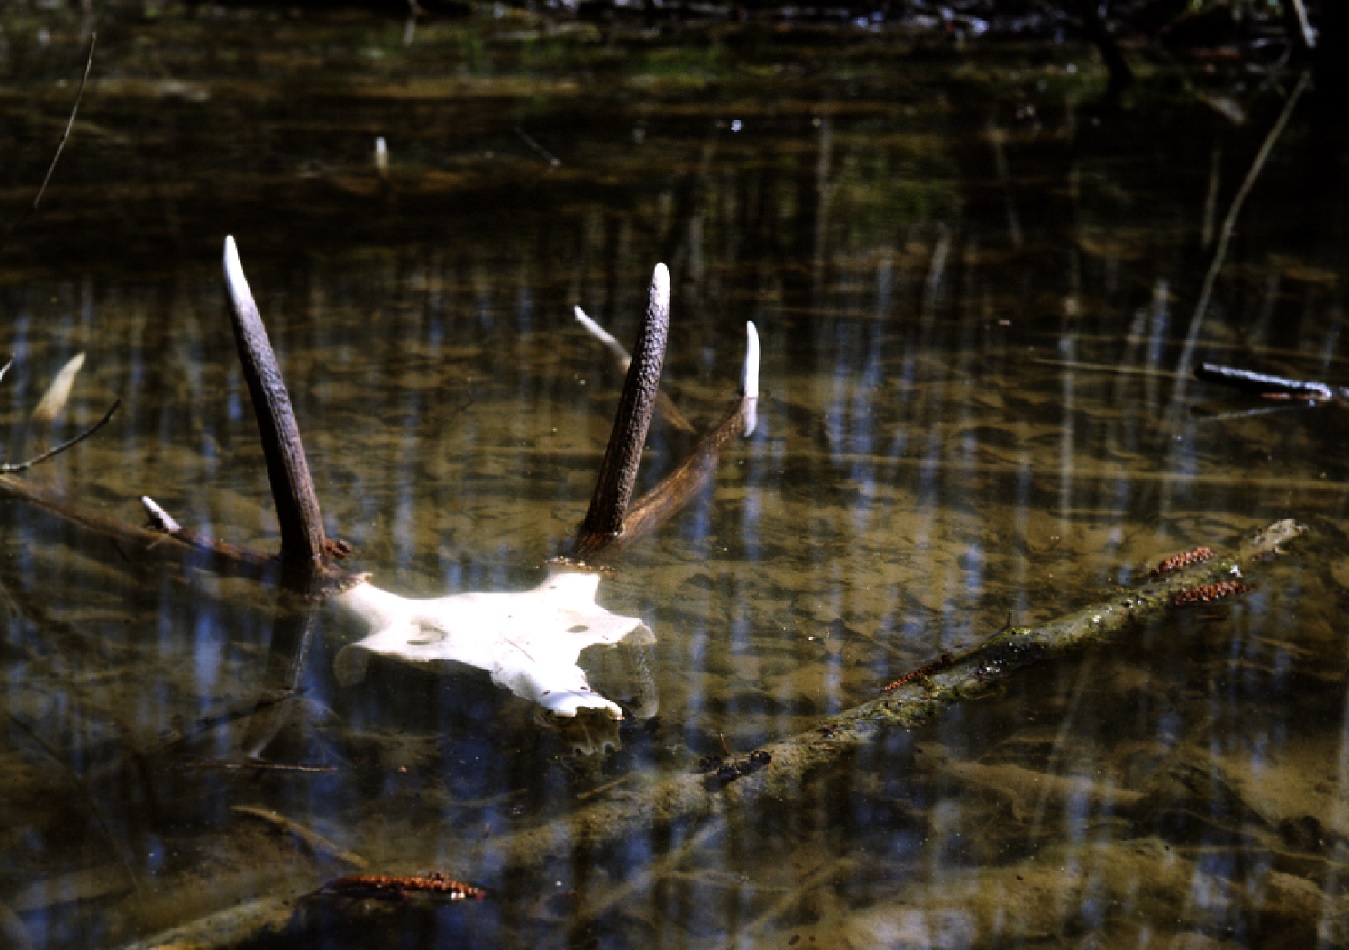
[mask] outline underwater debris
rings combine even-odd
[[[889,692],[909,683],[926,677],[950,666],[955,662],[955,658],[950,652],[943,652],[938,659],[906,673],[882,687],[882,691]]]
[[[1248,592],[1251,588],[1243,582],[1229,580],[1178,591],[1171,596],[1171,604],[1175,606],[1187,606],[1202,603],[1206,603],[1227,597]]]
[[[1188,566],[1209,560],[1214,556],[1214,552],[1207,546],[1200,546],[1188,551],[1174,555],[1163,560],[1150,572],[1150,577],[1157,578]]]
[[[430,872],[424,875],[404,876],[373,874],[349,875],[330,881],[321,888],[319,893],[362,899],[405,900],[412,895],[426,895],[453,900],[473,899],[482,900],[488,896],[485,889],[451,878],[441,872]]]

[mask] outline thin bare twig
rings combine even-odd
[[[141,882],[132,865],[104,817],[96,799],[87,782],[73,767],[69,765],[56,749],[49,743],[29,724],[13,713],[8,713],[8,720],[27,735],[66,775],[69,780],[76,788],[95,822],[103,833],[118,860],[128,875],[137,893],[141,893]]]
[[[9,474],[20,473],[63,452],[88,438],[107,424],[120,406],[120,399],[117,399],[100,420],[73,438],[50,449],[26,461],[19,463],[6,463],[0,464],[0,473]]]
[[[69,118],[46,174],[31,204],[25,211],[9,228],[0,240],[0,251],[4,250],[15,233],[37,210],[72,130],[73,126],[91,70],[96,42],[96,34],[91,34],[88,54],[85,67]]]
[[[1215,251],[1209,268],[1205,276],[1199,300],[1192,318],[1179,365],[1183,368],[1190,364],[1217,278],[1225,260],[1230,240],[1235,230],[1237,219],[1246,200],[1289,120],[1298,102],[1311,80],[1311,71],[1304,72],[1285,104],[1278,118],[1268,133],[1236,195],[1221,226]],[[1182,371],[1178,388],[1183,388],[1186,377]]]
[[[514,131],[515,135],[529,148],[553,168],[561,165],[561,160],[546,149],[541,145],[521,127],[515,126]]]
[[[1196,379],[1225,386],[1266,398],[1296,399],[1314,401],[1349,401],[1349,388],[1332,386],[1321,381],[1287,378],[1214,363],[1200,363],[1193,369]]]

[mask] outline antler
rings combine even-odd
[[[750,436],[756,425],[760,348],[755,324],[747,323],[746,357],[742,369],[739,397],[716,427],[698,441],[689,455],[671,474],[633,504],[630,500],[651,415],[656,404],[669,327],[669,273],[664,264],[658,264],[653,275],[647,310],[641,327],[608,445],[588,512],[578,531],[574,556],[587,562],[611,557],[636,539],[656,529],[685,505],[710,479],[722,449],[738,431]]]

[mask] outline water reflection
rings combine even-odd
[[[121,396],[120,423],[32,476],[132,521],[147,492],[190,527],[265,549],[276,533],[215,264],[222,234],[236,234],[294,398],[327,522],[383,587],[413,596],[533,587],[583,515],[621,381],[604,352],[572,323],[573,304],[630,339],[653,262],[671,264],[675,294],[668,391],[696,425],[718,419],[740,360],[744,319],[760,326],[765,362],[757,433],[725,456],[716,485],[600,586],[600,604],[650,626],[659,717],[629,716],[608,756],[586,756],[484,677],[431,675],[374,659],[360,684],[341,686],[333,662],[358,633],[332,612],[290,614],[255,582],[143,559],[30,506],[4,504],[5,702],[5,936],[40,946],[108,945],[252,902],[310,892],[364,860],[373,872],[443,869],[493,889],[484,903],[312,901],[303,924],[327,942],[490,943],[925,945],[1209,938],[1296,945],[1344,940],[1345,718],[1340,622],[1346,571],[1338,406],[1257,407],[1174,375],[1205,254],[1200,241],[1215,137],[1225,140],[1222,180],[1243,175],[1236,131],[1175,100],[1095,122],[1082,78],[1030,66],[1003,91],[877,46],[841,60],[788,43],[766,55],[782,57],[771,84],[724,64],[732,37],[661,52],[632,39],[625,64],[599,46],[427,25],[404,52],[401,30],[348,23],[277,23],[267,50],[236,20],[204,18],[155,33],[158,64],[205,96],[148,85],[130,34],[109,41],[101,94],[48,209],[0,275],[14,368],[4,382],[8,459],[34,448],[26,413],[75,351],[89,358],[63,422],[71,434]],[[1113,646],[1037,668],[914,735],[895,731],[782,800],[696,821],[636,828],[611,847],[572,848],[581,831],[558,823],[546,848],[511,852],[530,828],[727,751],[739,756],[868,698],[897,674],[1006,625],[1045,621],[1145,572],[1158,557],[1290,514],[1316,521],[1316,538],[1297,558],[1264,567],[1253,596],[1178,614]],[[1206,326],[1205,351],[1298,375],[1340,379],[1341,225],[1297,183],[1306,131],[1293,128],[1251,198]],[[41,180],[41,124],[65,110],[56,94],[17,119],[15,184]],[[650,440],[648,484],[688,452],[691,436],[657,425]],[[26,48],[17,34],[6,75],[60,76],[55,53]],[[375,133],[390,141],[385,182],[368,157]],[[562,161],[551,167],[519,141],[517,126]]]

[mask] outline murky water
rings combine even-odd
[[[600,582],[600,604],[644,621],[656,638],[637,671],[586,655],[596,686],[630,705],[620,727],[561,731],[478,672],[433,673],[376,656],[358,682],[338,682],[335,659],[362,631],[326,608],[301,642],[267,586],[135,552],[27,504],[0,505],[4,618],[3,933],[11,946],[112,946],[275,897],[314,946],[654,946],[1289,945],[1345,942],[1349,819],[1342,614],[1349,574],[1340,406],[1260,403],[1178,374],[1221,221],[1281,103],[1253,93],[1249,123],[1236,128],[1159,75],[1128,114],[1096,114],[1090,57],[955,52],[884,34],[753,30],[647,34],[515,21],[427,24],[203,12],[186,20],[98,22],[100,50],[75,133],[37,217],[0,254],[7,458],[22,459],[124,403],[111,427],[26,476],[132,523],[149,494],[192,529],[264,550],[277,544],[264,465],[233,347],[218,263],[223,237],[233,233],[289,383],[328,527],[382,587],[412,596],[530,588],[584,515],[622,374],[571,318],[576,304],[630,344],[653,264],[669,263],[675,292],[666,389],[696,425],[712,425],[735,394],[747,319],[759,325],[764,355],[758,430],[725,451],[715,485]],[[1290,516],[1315,529],[1290,557],[1263,565],[1244,598],[1182,611],[1083,654],[1033,668],[913,734],[893,730],[785,795],[672,823],[635,823],[612,844],[584,847],[568,818],[597,801],[639,799],[656,779],[811,730],[907,671],[1006,626],[1043,622],[1144,577],[1158,558]],[[1192,355],[1343,384],[1343,162],[1300,109],[1243,209]],[[68,111],[89,24],[53,19],[7,26],[3,51],[6,221],[30,201]],[[359,866],[373,874],[439,870],[490,890],[485,901],[383,900],[309,894]],[[88,360],[61,420],[38,428],[28,415],[59,368],[78,351]],[[695,440],[657,420],[648,447],[646,484],[675,467]],[[388,175],[374,169],[374,137],[389,142]]]

